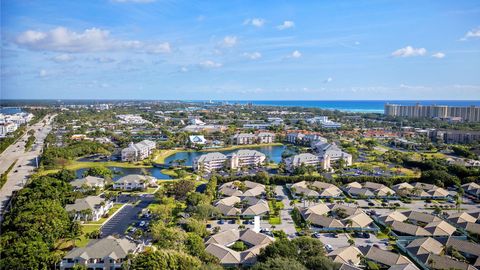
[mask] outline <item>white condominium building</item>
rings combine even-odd
[[[195,159],[193,163],[193,167],[195,171],[199,171],[210,172],[219,170],[223,168],[224,167],[227,160],[227,156],[219,152],[214,152],[212,153],[208,153],[200,156]]]
[[[301,153],[303,154],[299,154],[286,158],[285,161],[286,167],[288,171],[292,171],[296,168],[302,166],[302,164],[305,166],[311,166],[318,167],[322,164],[322,160],[318,156],[308,153]]]
[[[205,154],[196,158],[193,163],[194,170],[199,171],[211,172],[227,168],[231,169],[235,169],[252,166],[253,167],[257,167],[262,165],[266,159],[266,155],[258,151],[254,150],[242,149],[228,155],[228,156],[218,152],[211,153]]]
[[[255,150],[250,150],[244,149],[233,153],[228,156],[230,160],[230,165],[232,169],[235,169],[243,167],[254,166],[254,167],[259,166],[265,161],[266,157],[266,155],[260,152]]]
[[[320,145],[316,145],[315,151],[317,151],[317,152],[321,158],[326,160],[329,159],[331,163],[332,162],[337,162],[337,161],[342,159],[345,161],[345,165],[349,166],[352,165],[352,155],[349,154],[343,151],[334,143],[331,144],[327,143],[326,144]]]
[[[121,151],[122,161],[138,161],[142,160],[146,158],[153,153],[153,151],[156,147],[156,143],[152,141],[148,140],[144,140],[136,144],[130,143],[129,146]]]

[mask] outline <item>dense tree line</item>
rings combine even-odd
[[[2,234],[0,238],[1,248],[0,265],[0,269],[52,269],[54,265],[61,259],[62,253],[58,252],[55,247],[58,239],[72,238],[79,234],[79,225],[71,221],[70,217],[64,208],[66,203],[71,200],[72,193],[72,189],[70,185],[64,181],[48,176],[36,177],[13,197],[10,211],[5,214],[4,220],[1,226]]]
[[[44,149],[44,151],[41,162],[41,165],[47,168],[53,168],[59,165],[62,165],[63,162],[87,155],[97,154],[99,153],[109,155],[112,150],[113,150],[111,146],[105,145],[97,142],[85,141],[76,141],[62,147],[58,147],[50,145]]]
[[[266,270],[268,269],[293,270],[322,269],[327,270],[335,270],[339,269],[340,265],[334,262],[324,255],[325,253],[323,244],[320,240],[305,236],[304,236],[289,240],[285,238],[279,239],[266,247],[262,249],[258,257],[258,263],[251,268],[253,270]]]

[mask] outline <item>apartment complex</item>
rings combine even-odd
[[[144,159],[151,155],[153,151],[156,147],[156,143],[152,141],[148,140],[144,140],[136,144],[130,143],[128,147],[122,150],[121,153],[122,161],[139,161]]]
[[[273,143],[275,138],[275,134],[270,132],[260,132],[257,134],[243,133],[235,134],[232,138],[232,143],[236,145],[245,145],[258,143],[263,144],[269,143]]]
[[[122,269],[122,264],[126,259],[128,254],[140,252],[141,247],[135,243],[127,239],[123,238],[118,239],[111,236],[105,238],[96,240],[91,240],[89,244],[85,247],[75,248],[66,254],[60,263],[60,269],[65,270],[74,269],[74,267],[82,266],[86,269]]]
[[[441,105],[421,105],[417,103],[416,105],[408,105],[390,104],[386,103],[384,109],[385,115],[393,116],[414,117],[438,118],[445,119],[459,117],[464,121],[475,122],[480,121],[480,107],[475,106],[463,107],[457,107]]]
[[[265,154],[255,150],[242,149],[228,155],[225,155],[219,152],[209,153],[203,155],[196,158],[193,163],[193,167],[195,171],[201,171],[210,172],[220,170],[225,168],[234,169],[242,168],[247,167],[255,167],[260,166],[264,162],[266,158]]]

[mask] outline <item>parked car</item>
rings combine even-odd
[[[222,225],[226,222],[224,220],[220,220],[219,219],[218,224]]]
[[[329,252],[333,251],[333,247],[329,244],[325,245],[325,248],[327,252]]]
[[[139,227],[141,227],[145,226],[145,221],[141,221],[139,224]]]
[[[321,236],[321,234],[319,233],[314,233],[313,232],[312,237],[316,238],[320,238]]]

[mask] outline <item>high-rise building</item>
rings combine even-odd
[[[417,103],[416,105],[408,105],[390,104],[386,103],[384,110],[385,115],[407,117],[418,118],[416,117],[438,118],[445,119],[455,117],[461,117],[463,121],[476,122],[480,121],[480,107],[476,106],[461,107],[457,107],[441,105],[421,105]]]

